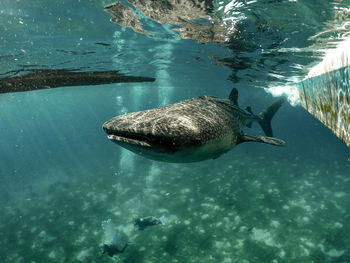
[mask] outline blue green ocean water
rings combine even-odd
[[[47,262],[174,262],[300,263],[350,262],[350,150],[334,134],[299,105],[288,102],[288,94],[284,94],[286,101],[273,119],[274,136],[287,141],[283,148],[257,143],[241,144],[217,159],[187,164],[160,163],[140,157],[110,142],[102,129],[102,124],[116,115],[160,106],[201,95],[227,97],[233,87],[239,89],[239,105],[251,106],[254,112],[259,112],[278,99],[263,89],[276,86],[289,86],[305,77],[310,66],[320,61],[323,52],[348,31],[349,1],[213,1],[216,14],[222,18],[238,17],[232,26],[239,28],[237,35],[224,43],[200,43],[193,39],[183,39],[164,25],[142,16],[142,22],[154,35],[143,35],[109,21],[111,16],[102,9],[114,1],[80,0],[1,0],[0,5],[0,74],[27,68],[72,69],[89,71],[116,70],[128,75],[154,77],[157,81],[148,83],[122,83],[94,86],[67,87],[26,92],[0,94],[0,263]],[[115,234],[120,234],[120,242],[132,241],[137,243],[113,258],[101,253],[102,244],[111,243]],[[133,225],[134,219],[145,216],[164,217],[164,224],[139,230]],[[245,132],[263,134],[256,124]]]

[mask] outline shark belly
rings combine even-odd
[[[219,156],[233,148],[236,144],[237,139],[233,138],[232,134],[226,134],[222,136],[206,142],[203,144],[196,146],[181,147],[175,152],[170,149],[164,148],[153,147],[152,145],[145,143],[134,143],[130,140],[126,141],[116,136],[109,138],[114,142],[119,145],[137,154],[153,160],[165,162],[178,163],[186,163],[202,161],[210,159],[215,159],[219,157]]]

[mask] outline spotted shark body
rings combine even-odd
[[[154,160],[167,162],[186,163],[218,158],[222,154],[228,151],[238,144],[249,141],[265,143],[278,146],[284,145],[284,141],[272,137],[272,131],[270,123],[273,116],[282,104],[283,98],[276,102],[258,115],[253,114],[249,106],[245,111],[238,106],[238,91],[233,88],[228,99],[207,96],[203,96],[183,101],[154,109],[130,113],[112,118],[103,124],[103,128],[108,135],[109,139],[121,146],[135,153]],[[259,123],[267,136],[250,135],[243,133],[242,129],[246,126],[250,127],[255,120]]]

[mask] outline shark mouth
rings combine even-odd
[[[113,141],[118,142],[124,143],[141,146],[144,147],[151,148],[153,147],[152,144],[140,136],[131,136],[127,137],[115,135],[114,134],[111,134],[107,135],[107,138]]]
[[[103,129],[107,134],[107,138],[112,141],[116,143],[126,144],[143,147],[149,148],[153,148],[153,144],[150,136],[144,135],[144,132],[137,131],[134,129],[129,128],[131,127],[122,127],[112,119],[103,124]]]
[[[174,142],[166,138],[160,137],[162,138],[152,135],[153,134],[146,135],[142,133],[138,132],[112,129],[108,129],[107,127],[103,127],[107,134],[107,138],[114,142],[118,144],[125,144],[142,147],[155,150],[162,152],[175,152],[179,149]]]

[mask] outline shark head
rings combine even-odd
[[[123,121],[123,118],[118,117],[110,120],[103,124],[103,129],[107,134],[107,138],[113,142],[137,154],[153,159],[159,155],[170,154],[177,151],[175,144],[174,146],[171,141],[166,138],[162,138],[159,136],[155,136],[147,133],[147,129],[139,129],[135,127],[126,125]]]
[[[154,126],[154,122],[145,116],[143,118],[139,119],[136,112],[124,115],[115,117],[103,124],[103,128],[107,135],[108,139],[121,146],[135,153],[148,158],[160,161],[170,161],[182,147],[182,143],[179,137],[174,134],[167,133],[171,128],[164,123]]]

